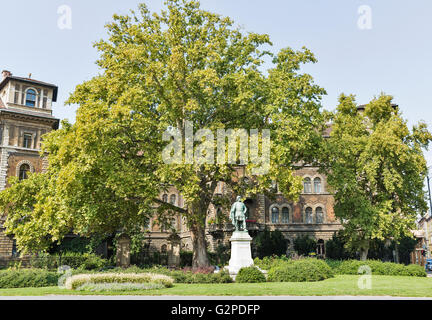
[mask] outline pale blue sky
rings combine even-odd
[[[358,103],[366,103],[381,92],[392,94],[410,124],[424,119],[432,130],[431,80],[432,74],[431,52],[432,48],[432,0],[400,1],[396,0],[239,0],[202,0],[203,8],[231,17],[246,30],[269,34],[274,44],[274,50],[288,46],[299,49],[304,45],[314,52],[320,62],[305,68],[329,94],[322,100],[325,109],[333,109],[341,92],[357,94]],[[74,121],[75,108],[63,104],[76,85],[96,75],[98,70],[94,63],[98,56],[91,43],[107,35],[104,26],[115,13],[126,13],[140,2],[146,2],[151,9],[159,11],[163,2],[159,0],[90,0],[16,0],[6,2],[2,0],[0,20],[1,35],[0,46],[0,69],[8,69],[18,76],[33,74],[33,78],[57,84],[59,88],[59,96],[53,115]],[[64,3],[72,8],[72,30],[59,30],[57,8]],[[369,5],[372,10],[372,30],[360,30],[357,25],[358,9],[362,5]],[[429,165],[432,165],[432,151],[426,153]]]

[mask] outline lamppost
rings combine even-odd
[[[432,177],[429,176],[431,173],[430,169],[431,171],[432,166],[430,166],[427,168],[427,172],[426,179],[427,177],[427,182],[429,197],[430,213],[431,217],[432,215],[432,203],[431,192],[430,181],[432,178]]]
[[[426,231],[426,237],[425,242],[426,250],[426,257],[430,259],[429,241],[430,239],[429,238],[428,218],[430,219],[432,216],[432,205],[431,190],[430,183],[431,177],[428,175],[430,175],[432,166],[428,166],[430,167],[427,167],[427,171],[426,175],[427,181],[428,190],[429,198],[429,205],[430,213],[429,217],[425,219]]]

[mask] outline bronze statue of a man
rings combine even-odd
[[[238,196],[235,203],[233,204],[230,212],[230,216],[232,223],[235,227],[235,231],[247,231],[246,225],[247,213],[247,208],[243,202],[242,203],[241,198],[242,197]]]

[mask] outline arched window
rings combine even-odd
[[[289,222],[289,211],[288,207],[283,207],[282,210],[282,223],[284,224],[288,224]]]
[[[273,207],[272,212],[271,219],[272,223],[275,223],[273,224],[279,223],[279,208],[275,207]]]
[[[304,181],[304,193],[311,193],[311,179],[309,178],[305,178]]]
[[[312,212],[312,208],[308,207],[307,207],[305,211],[305,215],[306,217],[305,222],[308,224],[312,224],[313,222]]]
[[[321,193],[321,179],[317,177],[317,178],[314,179],[314,192],[317,193]]]
[[[166,254],[167,252],[167,245],[165,244],[161,246],[161,253]]]
[[[319,207],[317,207],[316,210],[316,222],[319,223],[323,223],[324,221],[324,217],[323,208]]]
[[[176,201],[176,195],[174,194],[173,193],[170,197],[170,204],[175,205]]]
[[[162,197],[162,201],[164,202],[168,202],[168,195],[166,194],[165,193]]]
[[[36,94],[35,90],[31,89],[28,89],[26,93],[26,99],[25,104],[26,106],[35,107],[36,103]]]
[[[32,171],[31,170],[30,166],[27,164],[25,163],[21,165],[19,171],[19,180],[24,180],[28,178],[28,172]]]

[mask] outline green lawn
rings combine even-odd
[[[360,276],[342,275],[334,278],[319,282],[299,283],[270,283],[248,284],[175,284],[173,288],[156,290],[124,292],[102,293],[106,295],[186,295],[246,296],[251,295],[255,296],[266,295],[303,295],[307,296],[334,295],[356,295],[422,297],[432,297],[432,278],[405,277],[391,276],[372,276],[372,289],[359,289],[357,283]],[[47,288],[0,289],[0,296],[31,296],[54,295],[101,295],[101,293],[83,292],[72,291],[55,287]]]

